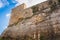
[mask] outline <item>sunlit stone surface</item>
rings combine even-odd
[[[2,33],[2,37],[4,40],[7,40],[8,39],[8,40],[60,40],[60,4],[59,4],[60,3],[59,0],[51,0],[51,1],[48,0],[48,1],[46,1],[31,7],[29,8],[25,8],[26,7],[25,4],[23,4],[13,9],[11,14],[10,22],[8,28]],[[52,3],[50,4],[50,2]],[[52,2],[51,1],[52,1]]]

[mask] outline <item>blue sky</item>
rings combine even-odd
[[[13,9],[17,3],[18,2],[13,3],[15,2],[12,2],[12,0],[0,0],[0,4],[1,2],[0,7],[0,34],[5,30],[3,29],[7,28],[10,16],[11,11],[12,7]]]
[[[35,0],[22,0],[24,1],[20,0],[0,0],[0,34],[7,28],[9,21],[12,9],[17,6],[23,3],[24,3],[28,6],[26,7],[29,7],[42,2],[47,0],[37,0],[39,1]]]

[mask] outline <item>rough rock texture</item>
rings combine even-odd
[[[12,10],[12,15],[11,16],[10,22],[8,28],[2,33],[2,37],[4,40],[60,40],[60,5],[58,0],[53,0],[52,2],[51,1],[45,1],[46,2],[41,3],[26,9],[24,9],[24,7],[22,7],[22,9],[20,9],[21,8],[21,6],[20,6]],[[56,1],[58,1],[57,3]],[[50,2],[51,2],[51,5]],[[24,5],[23,5],[24,6]]]
[[[12,10],[11,18],[9,24],[10,25],[11,25],[18,21],[19,18],[22,18],[23,14],[24,13],[20,12],[26,8],[26,5],[24,3],[19,6],[13,9]]]

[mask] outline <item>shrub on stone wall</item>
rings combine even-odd
[[[3,40],[1,37],[0,40]]]
[[[56,8],[56,2],[53,2],[55,3],[51,5],[51,10],[57,9]]]
[[[32,6],[33,12],[34,13],[38,11],[38,7],[34,6],[33,8]]]
[[[59,6],[60,4],[60,0],[58,0]]]

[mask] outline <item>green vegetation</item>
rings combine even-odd
[[[51,12],[57,8],[57,2],[54,1],[54,2],[51,0],[49,0],[49,4],[51,9]],[[60,0],[59,0],[59,4],[60,2]]]
[[[56,9],[56,2],[53,3],[55,4],[51,4],[51,10],[52,10]]]
[[[37,12],[38,11],[38,7],[37,6],[33,6],[32,9],[33,9],[33,13]]]
[[[3,40],[1,37],[0,40]]]
[[[41,40],[45,40],[44,37],[44,36],[41,32],[40,39]]]
[[[58,0],[58,4],[60,5],[60,0]]]
[[[53,4],[52,3],[52,0],[49,0],[49,5]]]
[[[42,36],[41,35],[40,40],[44,40],[44,36]]]

